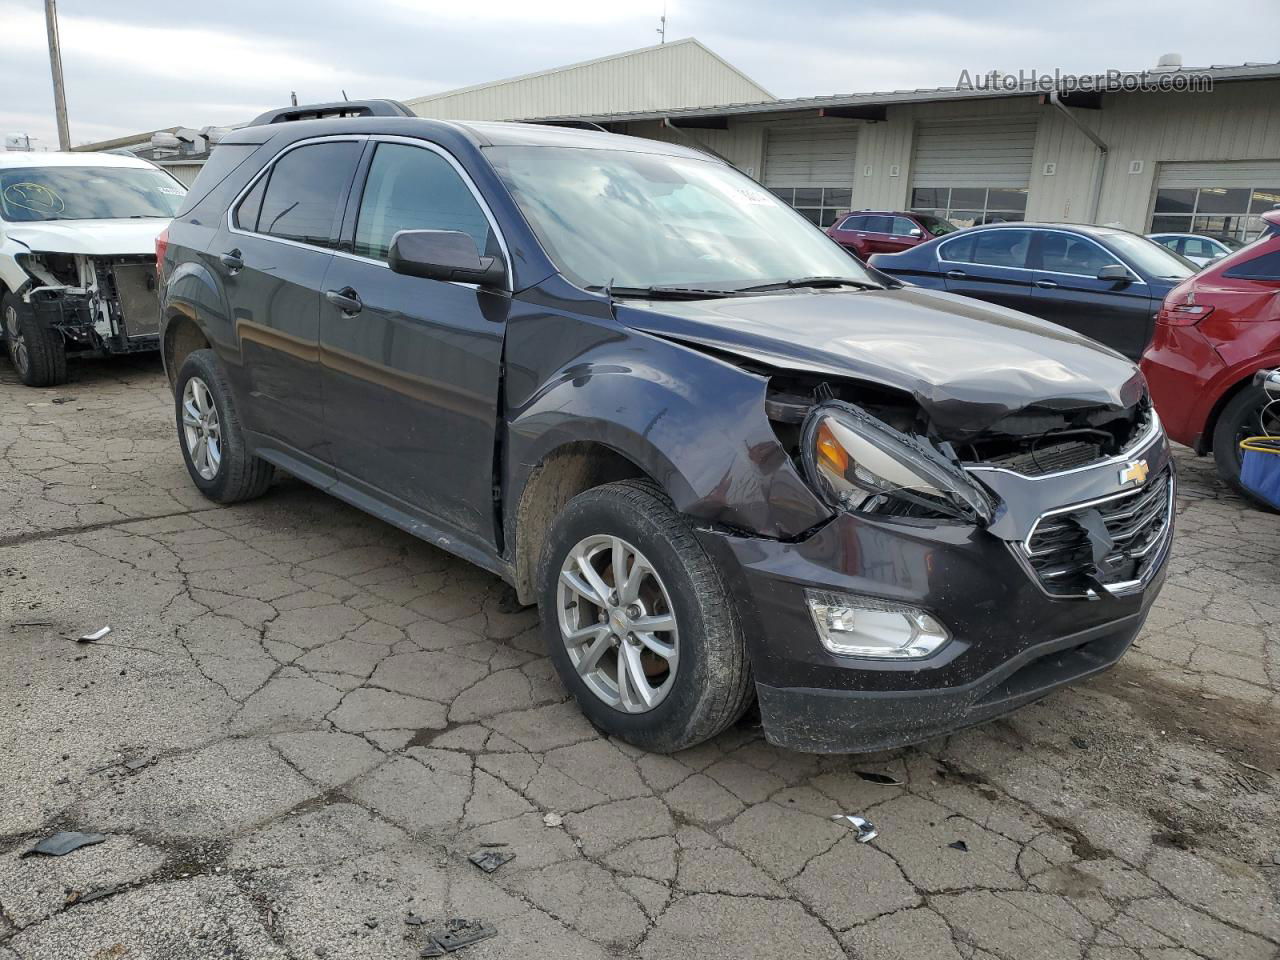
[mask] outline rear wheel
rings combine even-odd
[[[183,456],[192,480],[205,496],[220,503],[233,503],[261,496],[270,485],[274,470],[270,464],[250,452],[230,388],[214,351],[202,348],[189,354],[180,368],[175,386],[175,399],[177,426]]]
[[[736,613],[718,571],[682,517],[652,483],[630,479],[589,490],[570,501],[555,522],[542,559],[540,603],[546,645],[560,675],[588,718],[601,730],[646,749],[667,752],[686,748],[714,736],[738,719],[750,703],[751,685],[746,653]]]
[[[1280,403],[1267,409],[1270,398],[1262,388],[1250,384],[1234,396],[1223,409],[1216,423],[1213,436],[1213,452],[1219,476],[1231,487],[1258,503],[1262,503],[1240,485],[1241,457],[1240,442],[1248,437],[1262,435],[1280,435]]]
[[[61,334],[39,324],[31,307],[14,293],[6,291],[0,301],[0,315],[9,358],[23,383],[33,387],[45,387],[63,384],[67,379],[65,347]]]

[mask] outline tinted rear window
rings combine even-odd
[[[1222,275],[1227,278],[1275,281],[1280,281],[1280,251],[1273,251],[1247,260],[1232,267]]]
[[[361,145],[351,141],[309,144],[296,148],[283,155],[273,166],[257,222],[258,232],[285,239],[321,246],[332,246],[335,239],[337,213],[353,173]]]

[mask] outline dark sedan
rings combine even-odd
[[[1121,229],[1070,224],[1036,224],[1017,223],[991,225],[963,230],[896,254],[877,254],[869,260],[874,267],[916,285],[945,290],[1002,305],[1066,326],[1109,346],[1132,359],[1140,358],[1152,335],[1155,315],[1170,290],[1197,270],[1192,264],[1146,238]]]

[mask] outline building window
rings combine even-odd
[[[1247,241],[1261,234],[1266,226],[1260,214],[1280,205],[1280,186],[1246,187],[1158,188],[1150,228],[1152,232],[1217,234]]]
[[[1025,188],[941,187],[913,189],[911,208],[914,212],[945,218],[960,227],[995,223],[1023,221],[1025,217],[1028,192]]]
[[[852,187],[802,187],[771,187],[767,189],[813,222],[824,228],[834,223],[838,216],[849,211],[851,207]]]

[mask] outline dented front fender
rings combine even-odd
[[[794,539],[831,517],[831,510],[816,497],[779,442],[765,414],[766,378],[694,349],[621,326],[604,313],[596,323],[565,312],[523,306],[513,312],[507,336],[508,489],[516,500],[533,468],[556,449],[575,442],[596,442],[626,457],[662,486],[681,512],[700,521],[772,538]],[[538,383],[534,371],[555,370],[554,374]]]

